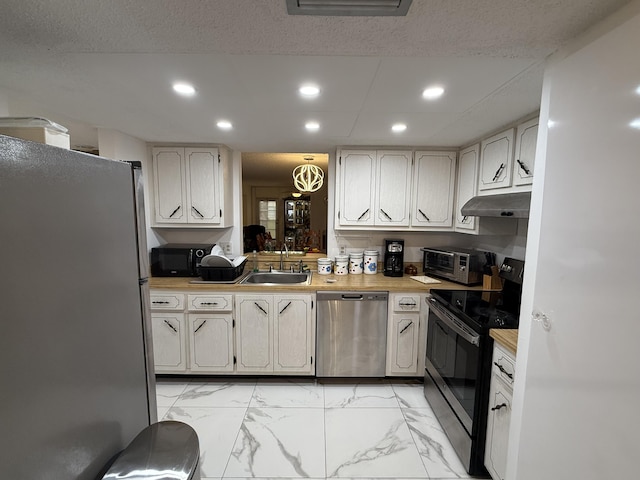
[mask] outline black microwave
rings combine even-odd
[[[150,256],[151,275],[157,277],[193,277],[198,276],[198,268],[203,257],[209,254],[215,244],[185,244],[171,243],[152,248]]]

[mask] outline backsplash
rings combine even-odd
[[[343,248],[348,254],[352,251],[361,251],[365,249],[377,249],[382,255],[384,248],[384,239],[403,239],[405,242],[404,263],[422,263],[422,247],[457,247],[477,249],[496,253],[497,261],[501,262],[505,257],[511,257],[523,260],[525,256],[528,220],[522,218],[518,223],[517,235],[499,235],[491,236],[471,235],[452,232],[413,232],[335,231],[333,242],[329,242],[328,257],[335,257]]]

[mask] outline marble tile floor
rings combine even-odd
[[[191,425],[199,435],[201,454],[201,476],[203,480],[241,478],[274,479],[278,478],[341,479],[444,479],[469,478],[423,396],[422,384],[416,381],[374,380],[357,380],[352,382],[319,380],[312,378],[164,378],[157,379],[158,420],[177,420]]]

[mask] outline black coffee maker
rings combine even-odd
[[[384,260],[384,276],[399,277],[403,276],[404,250],[404,240],[392,239],[385,239]]]

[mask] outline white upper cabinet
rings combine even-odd
[[[476,228],[476,217],[462,215],[461,210],[465,203],[478,194],[477,193],[480,144],[475,144],[459,152],[458,173],[456,188],[455,230],[472,231]]]
[[[410,151],[377,151],[376,183],[377,187],[374,196],[374,226],[409,226],[409,214],[411,183],[412,156]]]
[[[337,191],[339,209],[337,213],[336,226],[343,227],[381,226],[388,227],[409,227],[409,217],[412,152],[408,151],[343,150],[339,154],[338,166],[339,174],[339,187]]]
[[[231,220],[231,210],[230,193],[225,191],[225,178],[228,168],[218,148],[156,147],[152,149],[153,166],[154,213],[152,227],[224,227]]]
[[[519,124],[516,129],[515,127],[488,138],[482,141],[480,159],[481,164],[478,185],[480,195],[497,194],[530,191],[533,180],[538,129],[538,117]]]
[[[527,185],[532,185],[535,162],[536,147],[538,128],[538,118],[533,119],[518,126],[516,134],[516,141],[514,162],[513,186]]]
[[[187,214],[185,194],[186,190],[186,182],[184,166],[184,148],[153,148],[153,171],[155,208],[154,209],[154,223],[158,224],[187,223]]]
[[[340,183],[338,220],[337,224],[344,226],[362,226],[373,225],[374,221],[373,209],[374,205],[374,193],[376,166],[376,151],[357,150],[349,151],[341,151],[339,161]]]
[[[453,222],[454,189],[456,170],[456,152],[443,152],[415,151],[413,178],[413,193],[411,211],[411,227],[435,228],[451,227]]]
[[[514,129],[512,128],[481,141],[481,164],[479,184],[479,190],[490,190],[506,188],[511,186],[511,180],[512,164],[514,145]]]
[[[186,148],[185,153],[185,167],[187,178],[187,190],[188,223],[219,224],[221,215],[220,200],[219,167],[218,149],[204,149]]]

